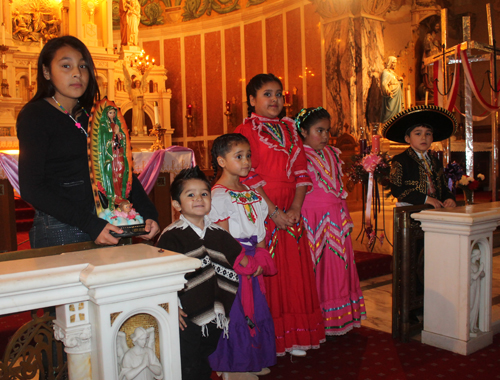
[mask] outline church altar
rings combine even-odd
[[[52,306],[56,306],[56,319],[54,323],[54,336],[65,344],[65,350],[68,356],[68,366],[69,378],[73,380],[118,379],[120,371],[118,339],[122,333],[138,327],[136,316],[144,316],[149,322],[141,327],[154,331],[156,339],[155,355],[160,362],[165,379],[181,379],[177,293],[185,284],[184,274],[196,270],[200,265],[200,261],[183,255],[142,244],[132,245],[66,253],[57,256],[57,261],[51,256],[0,262],[0,315]],[[122,348],[128,350],[126,343]]]

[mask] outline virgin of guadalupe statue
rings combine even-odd
[[[103,186],[108,202],[109,208],[114,209],[115,205],[119,204],[128,197],[131,185],[129,178],[130,169],[128,161],[126,158],[127,149],[126,136],[122,128],[120,120],[117,117],[117,107],[110,105],[104,108],[100,121],[101,139],[100,138],[101,151],[104,156],[100,163],[103,173],[107,179],[103,180]]]
[[[93,181],[99,194],[99,200],[96,199],[96,205],[98,213],[106,209],[112,211],[122,202],[128,198],[131,189],[132,181],[132,171],[131,169],[132,157],[128,132],[125,121],[117,106],[106,98],[105,98],[94,106],[92,117],[90,124],[90,156]],[[103,197],[105,197],[105,202],[101,202]]]
[[[137,327],[130,337],[135,345],[129,349],[127,345],[125,333],[119,331],[117,337],[117,354],[119,374],[119,380],[146,380],[163,379],[162,365],[156,356],[154,350],[154,328],[151,327],[146,330],[141,327]]]
[[[381,122],[385,123],[402,110],[403,90],[402,88],[403,84],[403,79],[396,74],[394,70],[397,62],[397,58],[393,56],[389,56],[381,76],[381,90],[383,98],[382,100],[381,115]]]

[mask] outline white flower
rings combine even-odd
[[[478,174],[477,177],[479,180],[483,181],[485,178],[486,177],[482,174]]]
[[[470,183],[469,182],[473,180],[474,179],[470,179],[470,177],[465,176],[467,175],[462,175],[462,178],[458,181],[459,185],[466,186]]]

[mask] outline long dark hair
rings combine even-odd
[[[52,96],[56,93],[52,81],[45,78],[43,72],[43,65],[50,71],[52,62],[57,51],[64,46],[68,46],[80,52],[88,67],[89,75],[89,80],[87,88],[83,95],[79,98],[79,102],[72,111],[73,114],[83,106],[86,110],[90,111],[95,101],[100,98],[100,94],[98,84],[96,78],[96,69],[91,55],[85,44],[75,37],[68,35],[49,40],[44,46],[39,56],[37,66],[37,91],[33,98],[28,103]]]
[[[304,137],[301,132],[306,130],[306,134],[310,134],[309,133],[310,128],[320,120],[325,119],[331,120],[330,114],[323,107],[312,108],[306,108],[301,110],[295,117],[295,121],[296,127],[299,133],[298,133],[302,140],[304,140]]]
[[[255,107],[250,105],[250,95],[256,98],[258,89],[261,89],[264,84],[271,82],[275,82],[279,84],[282,90],[283,86],[281,80],[273,74],[269,73],[270,74],[259,74],[253,77],[248,83],[246,87],[248,117],[250,117],[252,112],[255,112]]]
[[[248,139],[240,133],[231,133],[229,134],[225,134],[218,137],[214,140],[211,151],[212,159],[212,167],[214,171],[214,176],[212,182],[213,185],[217,179],[217,173],[220,166],[217,160],[218,157],[225,157],[235,144],[244,143],[250,145]]]

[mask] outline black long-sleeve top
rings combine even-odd
[[[87,137],[69,116],[54,107],[45,100],[42,99],[26,105],[20,113],[17,120],[17,130],[20,148],[19,161],[19,179],[21,196],[36,209],[52,216],[61,222],[77,227],[95,240],[108,222],[97,217],[90,179],[87,151]],[[158,213],[139,182],[134,175],[129,199],[134,205],[135,209],[146,219],[158,220]],[[78,120],[86,131],[88,124],[88,117],[83,112]]]

